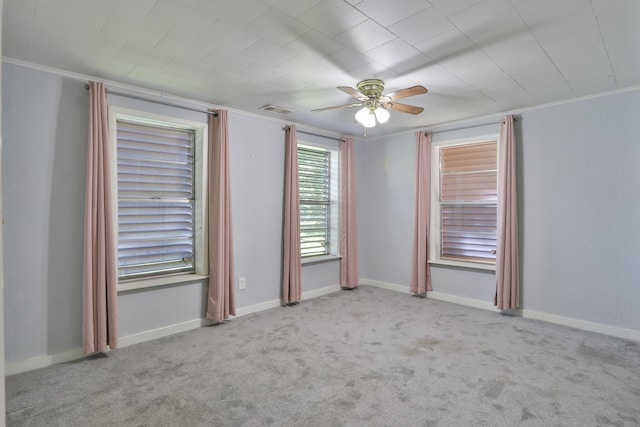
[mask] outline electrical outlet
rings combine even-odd
[[[242,277],[238,279],[238,288],[241,289],[241,290],[246,288],[246,278],[244,277]]]

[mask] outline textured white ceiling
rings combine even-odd
[[[640,0],[201,0],[4,0],[3,21],[3,53],[6,57],[218,105],[346,134],[360,135],[364,130],[354,122],[355,108],[311,113],[312,109],[356,101],[335,86],[355,86],[358,81],[369,78],[384,79],[387,93],[420,83],[430,92],[400,101],[425,108],[422,114],[414,116],[393,111],[390,121],[366,132],[372,136],[390,134],[450,121],[492,114],[640,85]],[[273,104],[295,110],[286,116],[263,112],[257,108],[265,104]]]

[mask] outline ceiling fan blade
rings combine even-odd
[[[403,89],[393,92],[384,95],[384,97],[388,97],[390,100],[394,100],[404,98],[421,94],[427,93],[428,91],[425,87],[418,85]]]
[[[361,101],[368,99],[367,97],[357,90],[351,87],[343,86],[338,86],[337,88],[343,91],[357,99]]]
[[[328,110],[344,108],[348,108],[360,106],[363,104],[361,103],[354,103],[352,104],[348,104],[333,106],[317,109],[311,110],[314,111],[324,111]]]
[[[392,110],[416,115],[421,113],[425,108],[405,104],[397,103],[389,102],[391,103],[384,103],[384,107]]]

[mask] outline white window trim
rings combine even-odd
[[[208,279],[209,275],[200,275],[196,273],[178,273],[180,274],[167,275],[154,277],[125,280],[119,281],[117,289],[118,293],[143,289],[154,288],[166,286],[173,286],[191,283],[197,281]]]
[[[117,243],[118,229],[117,220],[118,216],[117,147],[117,119],[124,119],[148,124],[171,125],[192,129],[195,133],[194,165],[195,169],[195,220],[194,231],[195,271],[191,273],[168,274],[151,277],[119,280],[118,287],[118,292],[163,286],[171,286],[208,278],[208,244],[207,209],[206,205],[208,181],[207,177],[208,139],[208,124],[165,115],[161,115],[144,111],[109,105],[108,109],[109,129],[109,140],[112,156],[110,160],[112,175],[111,185],[112,195],[113,217],[117,219],[114,225],[115,240]]]
[[[341,260],[342,257],[339,255],[333,255],[329,254],[331,255],[322,255],[306,257],[303,257],[301,262],[303,266],[306,265],[316,264],[329,262],[333,261],[337,261]]]
[[[436,142],[432,141],[431,154],[431,178],[430,201],[429,256],[428,264],[433,265],[438,265],[450,267],[456,267],[476,270],[495,271],[495,264],[493,263],[453,260],[440,258],[440,210],[439,183],[440,179],[439,174],[439,152],[441,148],[457,145],[468,144],[487,141],[496,141],[497,145],[497,152],[499,152],[500,146],[499,133],[489,134],[457,139],[445,140]],[[497,175],[499,181],[501,172],[498,165]]]
[[[330,199],[330,220],[329,243],[329,254],[313,256],[302,257],[302,265],[306,265],[332,261],[341,259],[340,248],[340,238],[339,221],[340,197],[339,193],[340,189],[340,169],[339,146],[334,146],[306,141],[299,139],[296,147],[322,149],[330,153],[330,176],[336,178],[331,180]]]

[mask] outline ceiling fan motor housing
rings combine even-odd
[[[381,96],[384,89],[384,81],[377,79],[368,79],[361,81],[357,84],[357,88],[359,92],[366,96],[370,98],[378,98]]]
[[[384,81],[377,79],[367,79],[361,81],[357,84],[357,88],[359,92],[367,97],[368,99],[364,101],[366,106],[372,111],[376,109],[379,105],[379,100],[384,90]]]

